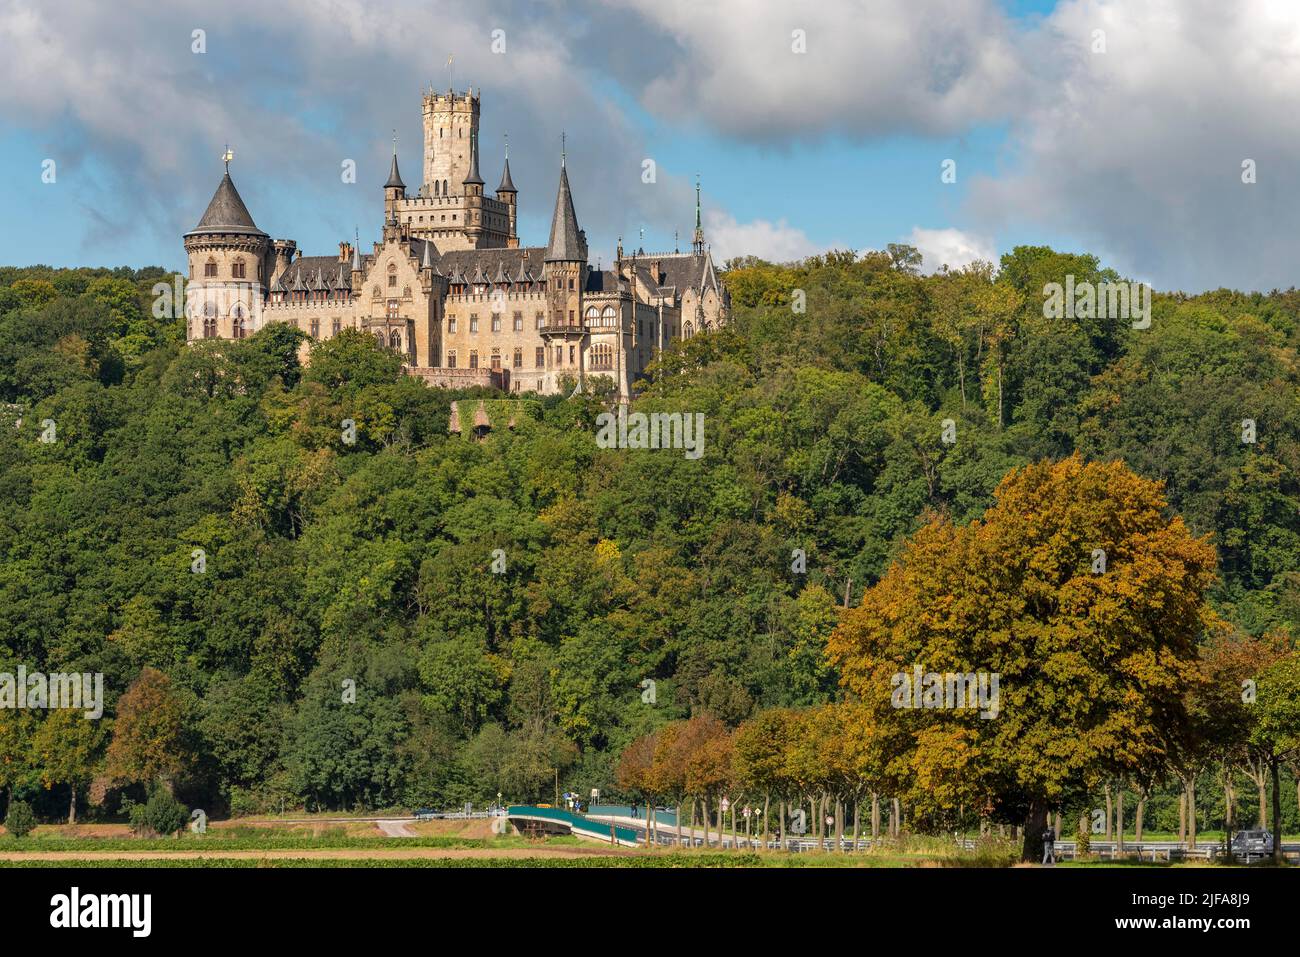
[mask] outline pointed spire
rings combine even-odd
[[[498,194],[505,193],[515,194],[518,192],[512,181],[509,161],[508,142],[508,132],[505,137],[505,157],[503,175],[499,186],[496,191]]]
[[[522,256],[520,260],[520,267],[514,281],[519,284],[526,284],[532,281],[531,274],[527,268],[527,256]]]
[[[562,165],[559,185],[545,261],[587,261],[585,243],[578,226],[567,175],[567,169]]]
[[[504,271],[503,261],[499,260],[498,265],[498,269],[493,279],[494,286],[509,285],[509,280]]]
[[[697,173],[696,194],[696,216],[692,247],[694,255],[699,256],[704,254],[704,235],[702,227],[700,189],[700,177]]]
[[[482,186],[484,183],[479,173],[478,145],[477,132],[471,132],[471,148],[470,169],[468,174],[462,182],[466,184],[475,184]]]
[[[431,242],[425,240],[421,268],[427,270],[432,270],[432,265],[430,251],[432,246]]]
[[[394,132],[392,161],[388,180],[384,185],[385,189],[392,188],[405,189],[405,185],[401,178],[398,167],[398,161],[396,147],[396,136]]]
[[[354,227],[355,243],[353,249],[353,254],[351,268],[354,272],[359,273],[362,269],[359,238],[359,230]]]

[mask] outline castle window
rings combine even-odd
[[[540,346],[535,349],[535,366],[538,368],[542,368],[545,364],[545,347]]]
[[[448,332],[454,334],[457,330],[457,321],[456,316],[452,315],[448,317]]]
[[[501,358],[499,349],[493,349],[491,355],[491,369],[494,371],[501,371]]]
[[[448,195],[448,189],[447,180],[444,179],[442,183],[442,190],[444,196]]]
[[[513,330],[520,333],[523,329],[523,320],[521,312],[516,311],[513,315]]]
[[[555,364],[558,366],[562,364],[563,360],[563,349],[562,345],[555,345]]]
[[[475,349],[470,351],[469,369],[478,369],[478,353]]]
[[[693,324],[688,320],[684,325],[683,338],[690,339],[693,334]]]
[[[568,282],[568,290],[573,292],[574,288],[574,279],[569,277]]]
[[[391,330],[389,337],[389,344],[390,348],[396,351],[402,351],[402,338],[399,330]]]
[[[599,311],[594,305],[586,310],[585,317],[589,325],[593,326],[597,325],[597,319],[599,315]]]
[[[575,324],[575,310],[568,310],[568,324],[571,326]]]
[[[478,318],[477,314],[470,314],[470,333],[478,333]]]
[[[452,369],[456,368],[457,358],[455,349],[447,352],[447,367]]]
[[[232,314],[232,330],[233,338],[238,339],[242,339],[246,337],[248,331],[246,318],[242,314]]]
[[[512,363],[514,369],[522,368],[523,364],[523,352],[522,348],[516,347],[513,353],[513,361]]]
[[[592,348],[592,363],[591,368],[594,370],[609,370],[613,368],[613,350],[611,346],[607,344],[598,344]]]
[[[395,288],[397,283],[397,279],[396,274],[390,273],[388,277],[388,286],[391,288]]]
[[[217,276],[217,264],[214,259],[209,259],[204,266],[204,277],[213,277]]]
[[[501,319],[499,313],[493,313],[491,321],[491,328],[494,333],[501,331]]]
[[[540,330],[543,328],[545,321],[545,316],[543,312],[537,312],[535,316],[535,329]]]
[[[232,278],[245,278],[245,264],[242,259],[235,261],[232,267]]]
[[[392,319],[400,318],[399,307],[399,301],[395,299],[388,299],[386,305],[386,314],[387,318]]]
[[[320,326],[319,319],[312,319],[310,323],[310,334],[313,339],[318,339],[320,334],[319,329]]]
[[[616,325],[615,320],[616,316],[614,307],[611,305],[604,308],[602,312],[602,326],[612,327]]]
[[[215,316],[206,316],[203,320],[203,338],[208,339],[217,337],[217,320]]]
[[[569,347],[569,364],[571,365],[575,364],[575,346],[571,344]]]
[[[341,331],[341,320],[337,318],[332,320],[332,336],[338,336]]]
[[[375,330],[374,335],[381,350],[384,346],[385,339],[383,330]]]

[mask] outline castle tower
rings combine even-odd
[[[578,226],[562,152],[561,174],[548,245],[543,259],[543,274],[547,306],[547,318],[542,337],[546,340],[547,369],[555,373],[556,386],[565,377],[573,377],[580,385],[585,378],[583,360],[584,329],[582,323],[582,294],[586,276],[587,246],[585,235]]]
[[[228,149],[225,154],[226,170],[199,224],[183,236],[187,254],[190,280],[186,293],[187,339],[214,338],[241,338],[251,335],[260,328],[266,289],[274,263],[270,237],[257,227],[229,176],[229,162],[234,156]]]
[[[446,94],[430,93],[425,95],[423,105],[424,127],[424,194],[428,196],[458,195],[469,172],[471,161],[471,146],[478,133],[480,109],[480,97],[474,95],[472,90],[460,95],[448,90]]]
[[[517,221],[517,190],[513,183],[509,164],[508,143],[507,139],[505,149],[505,162],[501,181],[496,191],[497,199],[508,206],[508,231],[507,248],[518,248]]]
[[[480,245],[484,230],[484,182],[479,172],[477,137],[476,128],[471,135],[470,148],[470,163],[469,170],[463,181],[462,187],[465,200],[465,236],[472,249]]]
[[[395,140],[389,177],[384,185],[385,201],[385,222],[395,222],[397,218],[397,207],[399,202],[405,199],[405,185],[400,176],[396,151]]]
[[[547,324],[555,326],[575,325],[580,322],[582,282],[588,256],[585,234],[578,227],[565,163],[562,157],[561,174],[548,244],[544,259],[544,275],[547,280],[548,305],[550,314]]]

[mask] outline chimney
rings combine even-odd
[[[341,263],[348,263],[351,258],[351,244],[346,242],[339,242],[339,257],[338,261]]]

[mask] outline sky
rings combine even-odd
[[[490,189],[499,181],[507,132],[524,245],[545,245],[558,181],[562,132],[579,224],[587,231],[592,260],[612,261],[617,241],[655,251],[689,245],[699,176],[706,238],[718,262],[746,254],[783,262],[833,249],[869,250],[906,242],[922,250],[926,270],[990,260],[1022,243],[1093,254],[1125,276],[1168,290],[1288,288],[1300,271],[1300,76],[1300,4],[1292,0],[571,0],[327,0],[227,0],[221,4],[147,0],[0,0],[0,265],[185,266],[181,234],[196,224],[221,177],[226,144],[235,152],[230,174],[259,226],[273,237],[294,239],[305,254],[329,254],[358,230],[364,246],[377,240],[394,135],[404,179],[412,193],[421,180],[421,95],[427,87],[482,90],[481,172]],[[352,160],[357,181],[345,182],[341,169]]]

